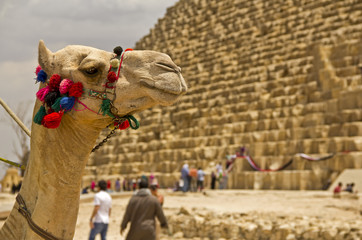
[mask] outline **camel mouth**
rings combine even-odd
[[[147,81],[141,80],[140,83],[145,89],[147,93],[149,98],[153,99],[161,105],[167,106],[172,104],[177,101],[180,97],[186,93],[186,89],[181,87],[177,89],[171,86],[167,85],[160,85],[154,82]]]
[[[177,89],[175,89],[175,87],[168,85],[157,84],[157,82],[152,81],[148,81],[144,79],[142,79],[141,81],[140,79],[140,84],[147,88],[168,94],[172,96],[178,96],[182,95],[186,93],[186,89],[183,87],[181,87]]]

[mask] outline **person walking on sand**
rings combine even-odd
[[[188,164],[184,164],[181,170],[181,177],[183,181],[183,185],[182,190],[183,192],[187,192],[189,189],[190,184],[189,177],[190,179],[189,172],[189,166]]]
[[[95,193],[94,202],[94,207],[90,220],[90,225],[91,231],[90,233],[89,240],[94,240],[97,234],[101,234],[101,240],[106,240],[106,236],[109,222],[109,218],[111,214],[112,200],[111,196],[107,193],[107,182],[103,180],[101,180],[98,184],[100,190],[96,195]]]
[[[157,217],[160,222],[162,228],[168,228],[167,220],[164,214],[160,203],[158,199],[154,196],[152,196],[150,191],[148,188],[148,180],[142,178],[139,184],[139,189],[131,198],[127,206],[126,211],[124,215],[122,220],[120,233],[122,235],[128,224],[130,221],[130,229],[126,237],[126,240],[156,240],[155,227],[155,217]]]
[[[157,198],[160,203],[161,207],[163,206],[164,202],[164,196],[158,192],[158,188],[157,184],[151,184],[150,188],[151,194]],[[160,223],[156,221],[155,233],[156,235],[156,240],[158,240],[160,239],[161,229]]]

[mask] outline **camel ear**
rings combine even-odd
[[[39,64],[43,70],[49,74],[49,70],[51,69],[52,61],[53,57],[53,53],[46,47],[44,41],[42,40],[39,41],[38,52],[38,60]]]

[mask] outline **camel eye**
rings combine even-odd
[[[89,67],[91,68],[85,69],[85,73],[89,75],[94,75],[98,73],[98,69],[94,67]]]

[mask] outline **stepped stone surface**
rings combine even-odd
[[[138,41],[134,49],[149,49],[168,53],[181,68],[190,90],[178,103],[172,106],[146,110],[138,115],[141,126],[137,131],[129,130],[119,133],[93,155],[85,171],[84,184],[95,178],[138,177],[142,174],[154,173],[162,187],[171,187],[178,180],[181,167],[186,162],[191,166],[204,168],[209,174],[217,162],[225,162],[225,155],[232,154],[242,146],[246,146],[257,164],[264,169],[280,167],[294,156],[295,160],[285,171],[263,173],[254,171],[244,159],[237,159],[234,168],[229,177],[229,188],[264,189],[321,189],[328,179],[334,179],[344,168],[362,168],[362,0],[335,1],[331,0],[303,0],[299,1],[285,0],[262,1],[252,0],[181,0],[168,9],[166,14],[147,35]],[[334,152],[338,154],[331,159],[319,162],[308,162],[293,155],[300,153],[320,157]]]

